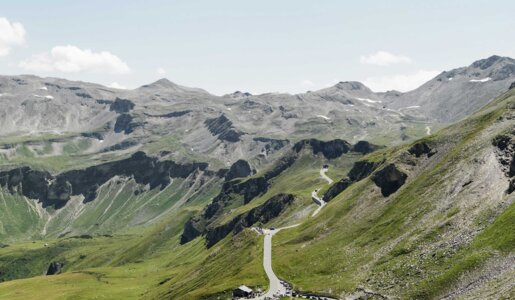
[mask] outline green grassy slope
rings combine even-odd
[[[513,92],[502,97],[469,119],[448,128],[426,139],[438,148],[439,153],[430,159],[414,159],[405,154],[407,147],[385,150],[387,161],[395,163],[409,173],[408,181],[398,192],[386,199],[381,196],[376,186],[368,179],[354,185],[329,203],[328,207],[317,217],[288,232],[281,232],[275,240],[275,267],[282,278],[289,280],[300,290],[324,292],[340,296],[351,294],[360,285],[383,294],[405,298],[434,298],[450,293],[466,283],[462,275],[470,273],[471,278],[481,273],[482,269],[495,262],[511,261],[515,247],[515,220],[512,216],[514,195],[505,195],[508,180],[502,175],[493,153],[492,139],[498,134],[513,130],[513,109],[515,97]],[[491,276],[505,279],[513,271],[506,271]],[[484,281],[494,280],[487,275]],[[383,154],[374,152],[375,157]]]

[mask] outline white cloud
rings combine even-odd
[[[303,80],[301,83],[303,86],[312,87],[315,85],[311,80],[305,79],[307,80]]]
[[[413,61],[408,57],[400,55],[396,55],[385,51],[379,51],[375,53],[367,56],[360,56],[360,63],[381,66],[386,66],[394,64],[405,63],[410,63]]]
[[[156,69],[156,71],[158,75],[163,76],[167,74],[166,70],[164,68],[160,67]]]
[[[65,46],[57,46],[52,48],[50,52],[34,55],[29,59],[20,62],[19,66],[30,71],[41,71],[45,72],[58,71],[67,73],[86,72],[92,72],[116,74],[125,74],[130,72],[130,69],[126,63],[116,56],[107,51],[95,52],[89,49],[81,49],[75,46],[69,45]]]
[[[112,82],[109,86],[109,87],[117,89],[128,89],[127,87],[123,85],[116,82]]]
[[[415,73],[411,74],[398,75],[379,77],[370,77],[364,80],[364,84],[371,88],[373,90],[377,92],[381,92],[391,90],[397,90],[403,92],[415,89],[424,83],[438,75],[439,73],[438,71],[430,70],[420,70]]]
[[[10,23],[7,19],[2,17],[0,20],[0,56],[5,56],[9,54],[12,47],[23,45],[25,41],[25,36],[26,32],[22,24],[17,22]]]

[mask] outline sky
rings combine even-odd
[[[514,19],[515,1],[476,0],[384,1],[232,0],[190,0],[186,1],[156,0],[134,1],[101,0],[75,1],[55,0],[35,1],[14,1],[0,0],[0,75],[32,74],[93,82],[119,88],[136,88],[164,77],[178,84],[202,88],[214,94],[220,95],[238,90],[253,93],[280,92],[296,93],[325,88],[341,81],[361,81],[375,91],[397,90],[406,91],[416,88],[442,71],[468,65],[477,60],[494,54],[515,57]]]

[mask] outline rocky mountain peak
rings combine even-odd
[[[511,64],[515,64],[515,60],[511,58],[507,57],[502,57],[497,55],[493,55],[489,57],[488,58],[479,60],[472,63],[471,67],[478,68],[482,70],[488,69],[489,68],[493,66],[495,67],[501,65]]]
[[[248,92],[234,91],[236,92],[232,92],[234,93],[224,95],[223,97],[234,98],[243,98],[252,96],[252,94]]]
[[[162,78],[152,83],[145,85],[144,85],[140,88],[176,88],[179,86],[168,79],[166,78]]]
[[[354,81],[341,81],[335,85],[336,88],[350,91],[350,90],[354,91],[355,90],[370,90],[365,85],[360,82]]]

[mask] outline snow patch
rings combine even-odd
[[[407,109],[417,109],[421,107],[417,105],[414,106],[412,106],[401,108],[398,110]]]
[[[373,100],[366,98],[362,98],[356,97],[356,100],[369,102],[370,103],[380,103],[383,101]]]
[[[51,99],[49,100],[54,99],[54,97],[49,95],[44,96],[35,94],[32,95],[35,97],[40,98]]]
[[[426,134],[429,135],[431,134],[431,128],[428,126],[425,127],[426,131]]]
[[[43,90],[47,91],[49,89],[45,86],[41,87],[40,86],[39,90]]]
[[[453,79],[453,77],[447,79],[450,81],[454,80]]]
[[[483,83],[484,82],[490,81],[492,79],[489,77],[485,77],[487,78],[479,79],[472,79],[468,81],[473,82],[479,82]]]
[[[330,120],[330,118],[326,116],[322,115],[318,115],[316,116],[322,118],[326,120]]]

